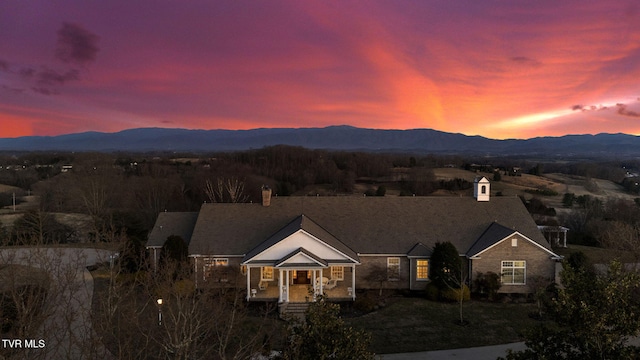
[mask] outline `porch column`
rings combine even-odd
[[[563,247],[566,248],[567,246],[567,232],[565,229],[563,232],[564,237],[563,235]]]
[[[352,264],[352,300],[356,301],[355,300],[356,294],[356,281],[355,273],[356,269],[355,264]]]
[[[197,290],[198,286],[198,257],[194,257],[194,267],[195,287]]]
[[[317,277],[314,277],[314,281],[316,281],[316,279],[319,279],[318,283],[319,289],[319,294],[322,295],[323,295],[323,281],[322,281],[323,276],[323,272],[324,271],[320,270],[317,272],[320,274],[315,276]]]
[[[290,293],[290,271],[287,271],[286,274],[286,294],[285,301],[288,302],[290,301],[289,295]]]
[[[279,269],[278,285],[279,293],[279,300],[278,300],[280,303],[283,302],[283,273],[282,269]]]
[[[248,264],[247,266],[246,279],[246,287],[247,293],[246,298],[248,302],[251,296],[251,289],[250,276],[251,268]]]

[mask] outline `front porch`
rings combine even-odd
[[[298,303],[314,301],[320,294],[326,298],[335,301],[355,301],[355,265],[347,267],[328,267],[324,269],[276,269],[268,270],[269,267],[247,267],[247,301],[278,301],[279,303],[294,302]],[[264,275],[270,272],[274,273],[272,279],[265,279]]]

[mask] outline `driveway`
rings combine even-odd
[[[517,351],[523,350],[526,348],[524,342],[508,344],[469,348],[444,350],[424,352],[393,354],[388,354],[380,355],[378,359],[385,360],[466,360],[495,360],[499,357],[505,357],[508,348]]]
[[[111,354],[106,350],[93,330],[91,320],[91,306],[93,291],[93,280],[87,267],[108,260],[112,252],[107,250],[72,248],[0,248],[0,265],[16,264],[37,268],[47,273],[50,281],[44,308],[35,321],[43,322],[33,339],[13,339],[2,342],[3,351],[10,351],[12,356],[33,359],[69,359],[112,358]]]

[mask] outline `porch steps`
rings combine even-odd
[[[279,308],[280,317],[284,319],[295,318],[303,320],[305,318],[305,314],[309,306],[309,302],[290,302],[286,303],[280,303]]]

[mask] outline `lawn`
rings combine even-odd
[[[434,302],[421,298],[399,297],[392,300],[389,305],[379,310],[362,316],[345,319],[351,326],[368,331],[372,336],[371,350],[379,354],[424,351],[482,346],[522,341],[522,332],[540,322],[528,317],[529,313],[535,311],[535,305],[530,303],[509,304],[472,301],[464,303],[464,315],[469,324],[462,327],[455,322],[459,319],[459,304]]]

